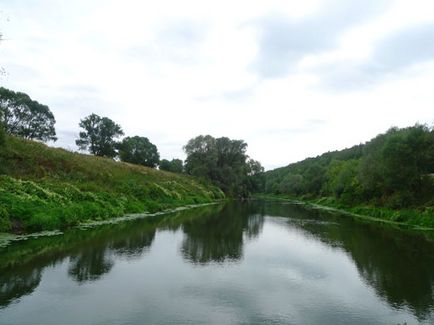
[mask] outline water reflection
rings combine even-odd
[[[89,245],[83,246],[71,253],[70,264],[68,274],[76,281],[80,283],[88,281],[94,281],[99,279],[111,270],[115,262],[115,258],[113,255],[130,259],[136,259],[140,257],[149,250],[155,237],[155,225],[146,224],[148,227],[137,227],[138,223],[134,223],[131,228],[120,231],[115,226],[112,231],[106,231]]]
[[[300,233],[306,238],[343,251],[351,258],[364,282],[375,290],[376,294],[391,307],[399,309],[407,306],[419,320],[429,319],[434,308],[434,243],[412,233],[354,221],[349,218],[313,210],[307,210],[302,206],[254,201],[206,207],[169,215],[105,226],[86,231],[78,230],[70,231],[63,236],[42,238],[19,243],[0,250],[0,308],[4,308],[21,297],[32,293],[39,285],[44,269],[66,262],[68,275],[77,285],[102,280],[120,260],[137,261],[144,260],[155,240],[157,231],[177,233],[180,243],[176,248],[185,265],[208,266],[214,263],[242,263],[245,245],[261,236],[265,223],[272,222]],[[320,271],[322,266],[318,261],[311,262]]]
[[[41,268],[27,268],[29,269],[20,270],[17,272],[8,272],[2,271],[0,274],[0,309],[7,306],[12,302],[18,299],[22,296],[32,293],[39,284],[41,279]]]
[[[0,308],[5,307],[22,296],[31,294],[39,285],[42,272],[46,267],[54,266],[66,260],[69,262],[68,274],[75,282],[82,283],[98,280],[111,271],[117,259],[121,258],[131,260],[138,259],[148,252],[154,240],[157,229],[165,229],[173,231],[179,230],[184,222],[192,224],[196,219],[205,220],[216,215],[224,205],[216,205],[164,215],[149,217],[145,219],[103,226],[88,230],[72,230],[61,236],[51,237],[42,237],[38,239],[17,243],[0,250]]]
[[[366,283],[375,289],[377,294],[391,306],[398,309],[407,306],[415,316],[422,320],[429,316],[434,309],[434,243],[423,239],[420,235],[397,229],[393,229],[375,224],[357,222],[349,218],[335,215],[317,210],[307,210],[303,206],[288,205],[265,204],[264,213],[268,215],[280,216],[284,215],[290,217],[287,222],[289,227],[296,227],[300,229],[329,246],[340,247],[348,253]]]
[[[115,262],[115,256],[129,259],[138,258],[144,254],[150,247],[155,236],[156,226],[161,219],[151,219],[146,222],[137,221],[113,225],[109,225],[86,231],[80,230],[73,230],[62,236],[54,237],[46,237],[19,243],[2,249],[0,255],[0,307],[5,307],[21,296],[31,294],[39,284],[42,271],[47,267],[54,266],[66,260],[69,261],[68,274],[73,280],[79,283],[98,280],[112,269]]]
[[[244,235],[251,239],[259,235],[262,228],[264,219],[262,215],[255,213],[255,205],[249,204],[232,203],[225,206],[222,211],[207,218],[203,218],[193,221],[184,223],[182,227],[184,234],[185,234],[181,249],[184,258],[193,263],[201,264],[205,264],[213,262],[220,263],[230,261],[234,262],[240,260],[243,254],[243,247]]]

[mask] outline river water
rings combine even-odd
[[[388,227],[355,221],[348,217],[324,212],[286,203],[253,201],[246,203],[239,202],[208,206],[180,212],[83,230],[77,229],[67,231],[64,235],[31,239],[0,248],[0,324],[260,324],[404,324],[434,324],[434,243],[423,235]]]

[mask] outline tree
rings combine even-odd
[[[0,146],[3,146],[4,145],[6,140],[5,137],[5,132],[2,126],[0,124]]]
[[[183,161],[179,159],[173,159],[170,161],[166,159],[164,159],[160,161],[159,168],[161,170],[167,171],[175,173],[183,173],[184,169]]]
[[[214,138],[209,135],[205,136],[201,135],[190,140],[184,148],[187,155],[185,169],[187,173],[194,176],[207,178],[213,182],[225,192],[230,195],[244,197],[248,196],[251,190],[252,183],[248,180],[249,175],[252,176],[257,170],[263,168],[256,162],[247,163],[249,158],[246,153],[247,145],[243,140],[233,140],[226,137]]]
[[[265,182],[264,167],[259,163],[261,162],[251,159],[250,158],[247,162],[247,180],[248,184],[247,186],[249,191],[252,192],[264,192],[265,188]]]
[[[0,123],[3,127],[6,133],[22,137],[28,139],[32,139],[44,141],[55,141],[57,140],[54,126],[56,122],[54,116],[48,107],[33,100],[26,94],[19,92],[15,92],[2,87],[0,87]]]
[[[128,137],[124,138],[122,142],[118,144],[120,160],[131,163],[145,166],[155,168],[159,162],[159,154],[156,146],[150,142],[148,138],[144,137],[135,136],[133,137]]]
[[[79,133],[79,139],[76,140],[76,145],[82,150],[89,150],[89,152],[97,156],[101,156],[113,158],[117,155],[116,147],[117,143],[115,140],[124,134],[120,126],[110,119],[106,117],[101,117],[95,114],[91,114],[80,121],[79,126],[85,130]]]
[[[217,156],[216,139],[209,135],[204,136],[200,135],[188,141],[187,145],[183,148],[187,155],[187,158],[185,164],[186,172],[191,175],[212,179],[214,178],[214,173],[217,166]]]
[[[380,198],[382,203],[386,202],[389,205],[396,208],[400,208],[409,206],[429,195],[432,187],[431,180],[429,176],[433,169],[434,155],[433,156],[434,140],[432,136],[432,129],[423,125],[414,125],[416,126],[400,129],[396,128],[392,128],[385,133],[378,136],[366,144],[362,161],[360,176],[364,191],[367,198]]]

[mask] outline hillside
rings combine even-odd
[[[78,224],[90,220],[99,220],[123,215],[129,213],[153,212],[184,205],[210,202],[225,197],[221,190],[209,184],[187,176],[165,172],[150,168],[115,161],[110,159],[70,152],[63,149],[49,147],[43,144],[14,137],[8,137],[6,143],[0,146],[0,231],[26,232],[61,228]]]
[[[434,129],[423,125],[417,125],[406,128],[392,128],[385,133],[377,136],[368,142],[339,151],[330,152],[276,169],[265,173],[265,182],[262,193],[305,200],[324,205],[341,208],[357,214],[362,214],[392,221],[421,226],[434,228],[434,179],[432,175],[434,171]]]

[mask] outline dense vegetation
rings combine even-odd
[[[385,133],[379,135],[367,143],[355,146],[341,151],[329,152],[314,158],[309,158],[297,163],[265,173],[265,185],[263,189],[265,193],[282,195],[305,199],[316,199],[323,198],[320,202],[325,204],[338,206],[353,207],[353,212],[369,214],[375,213],[378,217],[389,217],[397,221],[409,222],[429,226],[434,226],[434,129],[423,125],[417,125],[407,128],[392,128]],[[402,213],[393,213],[399,209]]]
[[[159,180],[147,179],[152,173],[162,176],[156,171],[140,171],[141,167],[114,162],[114,158],[129,163],[196,177],[204,184],[212,183],[230,197],[245,198],[255,192],[312,200],[336,207],[344,207],[352,212],[403,222],[434,227],[434,129],[423,125],[400,129],[393,128],[368,142],[345,150],[331,152],[265,173],[260,163],[246,155],[247,143],[225,137],[215,138],[209,135],[200,135],[190,140],[183,148],[187,156],[185,163],[181,159],[161,160],[156,146],[143,136],[122,137],[124,133],[121,126],[108,118],[92,114],[82,119],[79,124],[82,129],[76,142],[77,146],[97,157],[74,154],[58,149],[50,149],[40,144],[22,141],[15,137],[45,141],[56,141],[55,120],[49,108],[33,100],[25,94],[0,87],[0,193],[5,193],[0,199],[0,230],[21,229],[31,230],[53,228],[77,223],[85,219],[100,218],[131,212],[150,210],[222,197],[222,193],[214,187],[211,195],[197,195],[181,186],[167,183],[170,178],[195,182],[186,176],[177,175],[162,177],[166,185],[161,185]],[[119,170],[131,171],[118,178]],[[100,160],[96,157],[110,158]],[[148,176],[140,178],[139,174]]]
[[[211,202],[225,196],[220,190],[206,182],[200,182],[188,176],[169,173],[150,168],[116,161],[106,158],[69,152],[65,150],[52,148],[40,143],[7,135],[6,144],[0,146],[0,231],[33,231],[58,228],[73,225],[90,220],[96,220],[119,216],[128,213],[152,212],[182,205]]]
[[[183,173],[184,171],[184,165],[182,160],[180,159],[173,159],[170,161],[166,159],[162,159],[159,164],[159,169],[162,170],[163,170],[176,173]]]
[[[210,180],[230,196],[244,198],[250,195],[251,192],[257,190],[258,186],[258,180],[263,171],[263,169],[260,163],[249,158],[246,153],[247,145],[243,140],[232,140],[226,137],[216,138],[209,135],[204,136],[202,135],[190,140],[184,148],[187,155],[185,166],[185,170],[188,174]]]

